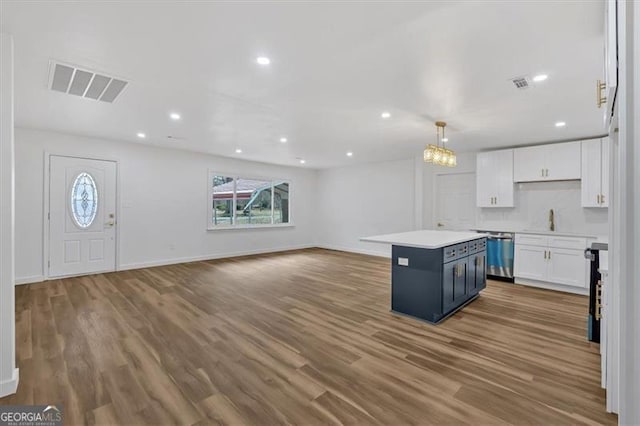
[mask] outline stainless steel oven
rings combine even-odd
[[[484,231],[478,229],[478,232],[488,234],[487,239],[487,275],[513,281],[514,275],[514,234],[506,232]]]

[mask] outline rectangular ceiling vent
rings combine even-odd
[[[529,81],[527,77],[518,77],[511,79],[511,80],[517,89],[525,89],[529,87],[530,85]]]
[[[75,66],[52,61],[50,67],[49,86],[52,90],[95,100],[112,103],[120,94],[127,85],[127,81],[101,73],[79,68]]]

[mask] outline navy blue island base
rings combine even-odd
[[[486,238],[482,237],[473,240],[444,247],[431,249],[396,245],[392,245],[392,292],[391,299],[392,311],[420,319],[432,323],[439,323],[475,299],[486,286]]]

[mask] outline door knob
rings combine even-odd
[[[445,225],[441,223],[437,223],[438,228],[439,227],[443,227]]]

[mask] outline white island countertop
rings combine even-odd
[[[475,232],[440,231],[438,230],[419,230],[400,233],[380,235],[360,238],[361,241],[371,242],[384,243],[400,246],[421,248],[430,249],[435,249],[482,238],[487,235]]]

